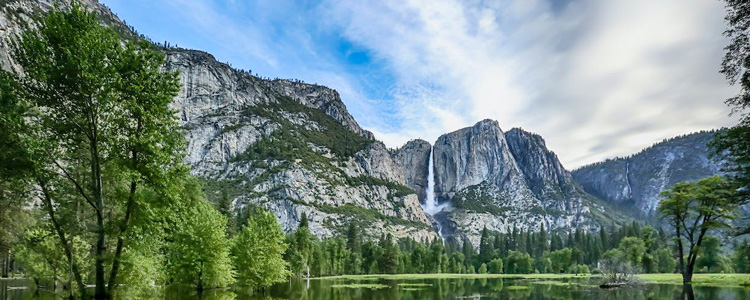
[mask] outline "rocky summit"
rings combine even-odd
[[[470,127],[440,136],[434,144],[414,139],[398,149],[389,149],[370,132],[359,126],[336,91],[330,88],[297,80],[265,79],[218,61],[207,52],[154,45],[166,55],[165,70],[180,72],[181,89],[171,105],[180,120],[188,144],[185,161],[193,174],[204,182],[204,190],[210,200],[231,202],[237,214],[249,206],[261,206],[275,214],[285,231],[294,231],[303,213],[308,216],[311,233],[320,236],[338,236],[350,222],[359,223],[371,237],[387,232],[420,240],[438,238],[438,227],[445,238],[469,239],[477,245],[482,228],[506,232],[515,228],[534,231],[542,229],[566,231],[575,228],[589,230],[633,220],[614,207],[632,203],[642,212],[653,212],[660,191],[677,181],[690,180],[718,173],[720,164],[707,158],[706,144],[712,133],[701,133],[670,140],[627,158],[611,160],[578,169],[572,174],[565,169],[541,136],[517,128],[503,133],[496,120],[483,120]],[[28,24],[33,27],[36,19],[52,6],[51,1],[10,0],[0,2],[0,66],[7,70],[18,69],[9,54],[8,41]],[[102,23],[113,27],[125,40],[144,39],[97,1],[83,1],[85,6],[97,12]],[[420,205],[428,196],[433,194],[443,210],[433,216],[425,213]],[[433,156],[434,190],[428,191],[430,152]]]
[[[439,137],[434,147],[436,183],[435,191],[440,201],[449,202],[444,221],[452,234],[467,237],[476,244],[483,228],[504,232],[509,232],[516,228],[525,230],[538,231],[544,226],[546,230],[554,230],[574,228],[593,229],[608,224],[625,222],[628,218],[609,208],[606,204],[584,192],[582,188],[573,181],[570,173],[563,168],[555,154],[547,149],[544,141],[540,136],[518,129],[503,132],[496,121],[484,120],[471,127],[465,128]]]
[[[723,163],[720,159],[712,158],[708,144],[713,138],[715,131],[704,131],[665,140],[628,157],[612,159],[582,167],[573,172],[573,177],[587,192],[613,204],[637,214],[651,215],[655,213],[660,198],[659,194],[667,188],[678,182],[696,180],[721,173]]]

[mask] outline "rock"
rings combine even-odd
[[[409,163],[421,159],[422,152],[392,152],[381,142],[375,141],[372,133],[361,128],[347,110],[337,91],[327,87],[290,80],[266,80],[219,62],[210,54],[202,51],[173,48],[160,48],[166,55],[165,71],[178,71],[181,85],[178,95],[170,106],[178,116],[188,142],[185,163],[190,166],[192,174],[205,180],[207,198],[215,200],[227,193],[238,211],[249,205],[261,206],[274,213],[286,232],[295,230],[303,211],[310,219],[309,226],[313,234],[323,237],[337,235],[351,222],[359,222],[369,235],[378,236],[387,230],[398,237],[409,237],[420,240],[437,238],[430,221],[421,209],[417,194],[405,185],[418,186],[420,178]],[[32,12],[50,10],[52,1],[13,0],[0,2],[0,36],[5,43],[7,37],[21,32],[23,22],[35,22],[30,16]],[[103,24],[114,27],[124,40],[139,39],[133,32],[103,5],[91,0],[84,0],[84,7],[95,11]],[[7,44],[0,44],[0,66],[7,70],[18,69],[8,54]],[[70,7],[70,1],[64,1],[62,8]]]
[[[400,148],[394,151],[394,157],[403,167],[405,184],[416,192],[419,198],[420,203],[424,203],[426,195],[429,155],[432,147],[427,141],[416,139],[408,142]]]
[[[623,207],[634,207],[637,213],[648,215],[653,215],[658,205],[660,193],[676,183],[684,181],[695,181],[705,177],[722,174],[721,169],[724,163],[719,160],[710,158],[710,150],[707,145],[712,139],[716,131],[709,131],[690,134],[665,140],[628,157],[611,159],[579,168],[573,172],[573,177],[587,192],[613,204]]]
[[[504,134],[496,121],[484,120],[472,126],[439,137],[434,147],[436,183],[436,193],[442,202],[449,201],[453,207],[447,212],[447,222],[443,227],[456,238],[466,238],[477,246],[483,228],[509,233],[514,227],[524,230],[539,231],[543,225],[548,230],[567,230],[571,228],[581,228],[585,230],[596,230],[599,226],[625,222],[628,218],[608,208],[597,199],[589,195],[573,181],[570,173],[565,170],[555,154],[547,149],[544,140],[539,136],[515,128]]]

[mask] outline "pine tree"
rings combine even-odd
[[[483,229],[480,240],[479,263],[488,263],[492,259],[494,252],[492,241],[488,230],[485,225]]]

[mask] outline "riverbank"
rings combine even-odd
[[[380,274],[358,275],[348,275],[330,276],[311,278],[312,279],[323,279],[327,280],[332,279],[361,280],[371,280],[375,279],[396,280],[421,279],[444,279],[461,278],[466,279],[499,278],[533,279],[555,279],[578,278],[583,278],[596,277],[595,275],[581,274],[577,275],[573,274],[447,274],[441,273],[439,274]]]
[[[354,280],[376,280],[380,279],[391,280],[430,279],[445,279],[460,278],[467,279],[498,278],[521,279],[545,279],[549,280],[562,279],[575,279],[596,278],[600,277],[599,275],[581,274],[577,275],[573,274],[372,274],[368,275],[346,275],[311,278],[313,280],[329,280],[333,279]],[[737,287],[750,287],[750,274],[694,274],[693,281],[693,285],[708,286]],[[646,283],[661,284],[682,284],[682,279],[681,274],[640,274],[636,276],[641,279]]]
[[[729,287],[750,287],[750,274],[720,274],[711,273],[707,274],[693,274],[692,285]],[[637,276],[648,283],[669,284],[675,284],[682,285],[682,275],[677,273],[671,274],[641,274]]]

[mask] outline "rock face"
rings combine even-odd
[[[538,230],[543,226],[552,230],[564,228],[595,228],[601,225],[625,221],[625,217],[611,210],[596,199],[587,194],[572,179],[570,173],[563,168],[555,154],[547,149],[544,140],[539,136],[516,128],[504,134],[496,121],[484,120],[471,127],[466,128],[441,136],[434,145],[434,159],[436,179],[436,194],[442,202],[449,201],[452,207],[447,212],[446,223],[454,237],[466,237],[476,245],[484,226],[492,230],[507,232],[515,228]],[[612,218],[605,218],[604,214],[609,214]]]
[[[629,157],[612,159],[579,168],[573,172],[573,178],[588,192],[606,201],[622,207],[634,207],[636,213],[648,215],[655,213],[659,199],[659,193],[676,183],[684,181],[694,181],[705,177],[721,174],[722,162],[709,158],[710,149],[706,145],[713,137],[714,131],[689,134],[663,141]]]
[[[166,55],[165,71],[180,71],[181,90],[170,106],[179,117],[188,143],[185,161],[191,168],[191,173],[205,180],[205,191],[208,198],[215,201],[223,197],[229,197],[238,211],[249,205],[261,206],[274,213],[287,232],[296,228],[302,213],[307,213],[312,233],[319,236],[331,236],[340,232],[351,222],[359,223],[370,235],[377,236],[386,231],[397,237],[409,237],[420,240],[437,238],[430,219],[422,211],[415,188],[424,186],[424,175],[411,167],[428,161],[424,156],[425,142],[415,141],[398,150],[389,150],[368,131],[362,129],[348,112],[338,93],[327,87],[289,80],[265,80],[216,61],[212,55],[200,51],[172,48],[160,48]],[[21,32],[23,23],[35,24],[35,18],[52,7],[51,1],[12,0],[0,2],[0,35],[6,43],[8,37]],[[95,11],[103,24],[113,27],[126,40],[139,38],[104,6],[95,1],[82,1],[87,8]],[[8,54],[7,44],[0,44],[0,65],[7,70],[17,68]],[[69,7],[67,0],[62,7]]]
[[[390,151],[369,132],[361,128],[347,110],[336,91],[322,86],[287,80],[264,80],[231,68],[204,52],[166,48],[167,58],[166,69],[180,71],[182,89],[172,105],[182,119],[189,145],[186,161],[192,168],[192,173],[208,180],[206,193],[211,199],[228,194],[240,210],[246,205],[260,205],[273,212],[286,231],[294,230],[303,212],[307,214],[312,232],[320,237],[337,235],[349,222],[359,222],[372,236],[388,230],[398,237],[431,238],[435,236],[430,221],[421,209],[416,193],[407,186],[405,163],[409,163],[413,158]]]
[[[426,196],[429,154],[432,146],[426,141],[418,139],[409,141],[403,146],[395,151],[395,157],[404,168],[404,173],[406,186],[417,192],[420,202],[423,203]]]

